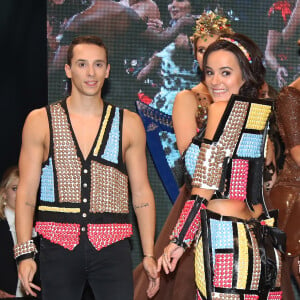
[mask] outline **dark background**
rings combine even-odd
[[[1,117],[0,118],[0,139],[1,143],[0,162],[0,175],[8,167],[18,162],[18,158],[21,142],[21,133],[25,118],[29,111],[35,108],[43,106],[47,104],[47,62],[46,39],[46,13],[47,5],[46,1],[38,0],[10,0],[8,1],[1,1],[0,7],[1,67],[0,77],[1,86],[0,91],[1,95],[0,106]]]

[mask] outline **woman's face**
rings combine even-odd
[[[5,192],[6,198],[7,207],[8,207],[13,210],[15,210],[16,194],[17,189],[19,181],[19,178],[13,178],[8,185]]]
[[[198,62],[200,70],[203,70],[203,57],[204,53],[210,44],[211,44],[215,41],[216,41],[219,36],[220,35],[214,34],[210,34],[212,35],[207,35],[199,37],[196,44],[196,58]]]
[[[181,1],[177,0],[178,1],[174,0],[168,5],[169,14],[170,12],[171,19],[176,20],[177,20],[191,13],[191,4],[189,1],[185,0]]]
[[[214,102],[225,101],[229,101],[232,94],[238,94],[241,87],[245,81],[244,81],[242,76],[242,72],[237,59],[235,55],[231,52],[223,50],[217,50],[211,53],[210,53],[207,59],[207,64],[205,67],[205,82],[212,97]]]

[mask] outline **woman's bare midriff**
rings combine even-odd
[[[250,210],[245,202],[235,199],[215,199],[210,201],[209,202],[207,208],[208,209],[221,215],[226,216],[230,216],[243,219],[248,220],[252,218],[258,218],[261,214],[263,212],[262,207],[260,204],[255,205],[254,208],[254,213]]]

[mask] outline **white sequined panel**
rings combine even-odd
[[[80,188],[81,184],[81,163],[79,157],[77,156],[76,149],[72,136],[66,113],[65,112],[59,103],[51,106],[50,107],[52,119],[54,159],[57,177],[59,198],[59,202],[81,203],[81,192]]]
[[[221,177],[223,162],[226,157],[232,157],[234,151],[242,130],[247,114],[249,103],[247,102],[236,101],[228,118],[219,141],[210,145],[202,142],[193,179],[192,186],[197,187],[211,189],[218,189]]]
[[[128,213],[128,177],[115,168],[98,163],[99,162],[91,161],[91,189],[90,212],[96,213],[99,212],[120,213]]]

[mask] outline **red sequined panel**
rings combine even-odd
[[[198,290],[197,291],[197,299],[195,300],[203,300],[203,299],[200,294]]]
[[[128,204],[128,177],[116,169],[112,167],[104,165],[94,161],[92,161],[91,166],[91,197],[90,212],[96,213],[100,212],[121,213],[129,213]]]
[[[189,215],[191,210],[193,207],[195,200],[187,200],[185,204],[184,208],[183,208],[180,216],[172,234],[174,238],[175,237],[178,237]],[[193,242],[195,235],[197,232],[199,228],[201,218],[200,215],[200,208],[192,222],[189,226],[187,231],[183,239],[183,242],[188,246]]]
[[[37,222],[35,228],[36,232],[38,232],[43,237],[56,244],[58,244],[62,246],[67,249],[72,250],[79,244],[80,226],[79,224],[69,224],[50,222]]]
[[[267,300],[281,300],[282,298],[282,291],[277,291],[273,292],[269,292]]]
[[[258,300],[259,298],[259,296],[258,295],[254,295],[248,294],[249,295],[244,295],[244,300]]]
[[[81,203],[81,162],[77,154],[76,147],[73,140],[69,124],[67,118],[67,116],[60,104],[50,105],[52,119],[54,159],[56,171],[59,197],[59,202],[64,202]]]
[[[247,194],[247,190],[248,168],[248,161],[240,159],[234,159],[232,164],[232,168],[230,184],[230,194],[229,198],[231,199],[235,199],[240,200],[242,201],[246,199]]]
[[[131,236],[132,234],[132,225],[130,224],[88,224],[88,237],[91,243],[92,243],[96,250],[100,250],[104,247],[108,246],[118,241],[122,240]]]
[[[232,287],[233,267],[233,253],[216,253],[215,257],[214,274],[214,278],[213,282],[215,287],[227,288],[231,288]]]

